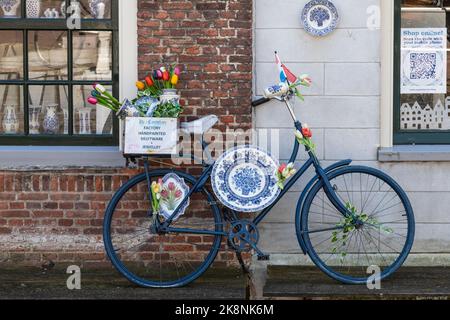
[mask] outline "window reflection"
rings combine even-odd
[[[73,32],[73,60],[73,75],[75,80],[112,80],[112,33],[108,31],[85,31],[81,32]]]
[[[29,78],[33,80],[67,80],[67,32],[63,31],[30,31],[28,40],[29,44],[29,59],[28,63],[29,67]]]

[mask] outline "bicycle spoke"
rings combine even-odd
[[[362,284],[368,278],[367,267],[379,264],[383,265],[383,272],[393,271],[394,263],[403,254],[402,250],[407,244],[407,236],[410,229],[409,223],[410,219],[402,194],[398,192],[398,187],[387,180],[372,173],[377,171],[363,168],[362,171],[343,168],[331,178],[330,182],[339,200],[345,205],[350,204],[352,215],[343,216],[327,197],[321,186],[313,188],[305,203],[307,211],[303,224],[308,223],[307,232],[303,231],[309,253],[313,261],[322,267],[330,276]]]
[[[153,287],[173,287],[190,281],[211,264],[220,246],[222,236],[210,233],[222,230],[226,224],[221,218],[216,203],[209,194],[203,190],[193,193],[189,204],[184,213],[171,223],[169,232],[158,228],[164,225],[165,220],[163,215],[157,215],[158,223],[152,225],[153,217],[150,203],[148,199],[148,189],[147,180],[144,175],[141,181],[136,180],[135,184],[122,189],[121,194],[105,214],[105,219],[110,219],[109,241],[113,247],[107,250],[109,256],[120,272],[124,273],[129,278],[139,278],[141,284],[144,280],[146,285]],[[166,172],[160,176],[150,173],[150,181],[157,181],[165,176]],[[191,189],[194,184],[193,180],[185,179],[185,181]],[[182,232],[175,232],[177,228],[186,230],[177,230]],[[170,174],[175,171],[165,171]]]

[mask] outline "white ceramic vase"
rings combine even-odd
[[[91,134],[91,108],[80,108],[79,111],[79,134],[84,134],[82,135]]]
[[[19,0],[0,0],[0,5],[3,11],[3,18],[17,18],[17,10],[20,5],[21,1]]]
[[[177,94],[177,90],[175,89],[163,89],[163,92],[159,99],[161,104],[167,103],[171,103],[177,105],[179,105],[180,101],[180,95]]]
[[[105,14],[106,6],[103,0],[90,0],[89,3],[90,11],[93,18],[98,19],[104,19]]]
[[[29,107],[29,111],[30,117],[29,115],[30,120],[29,121],[29,132],[34,135],[36,134],[40,134],[40,129],[41,125],[40,120],[40,116],[42,109],[43,108],[39,105],[30,105]]]
[[[57,112],[58,106],[57,104],[51,104],[46,107],[46,113],[44,118],[43,125],[44,133],[47,134],[58,134],[59,132],[59,120]]]
[[[17,111],[17,106],[13,105],[6,105],[5,108],[2,124],[3,126],[3,132],[6,134],[14,134],[18,133],[19,127],[19,120],[17,116],[16,109]]]
[[[29,18],[39,18],[40,16],[41,4],[41,0],[27,0],[26,5],[26,10],[28,19]]]

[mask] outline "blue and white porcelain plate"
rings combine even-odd
[[[258,212],[270,206],[277,198],[281,191],[278,187],[276,182],[275,173],[279,166],[278,162],[267,153],[257,147],[249,146],[242,146],[229,150],[220,157],[214,165],[211,177],[213,189],[217,197],[224,205],[233,210],[240,212]]]
[[[311,35],[321,37],[325,36],[329,34],[335,30],[339,21],[339,15],[337,10],[334,4],[328,0],[312,0],[306,4],[301,15],[301,20],[306,31]]]

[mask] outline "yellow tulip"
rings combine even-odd
[[[171,79],[171,83],[172,85],[176,85],[177,84],[179,79],[178,75],[174,74]]]
[[[136,88],[137,86],[138,90],[142,90],[141,91],[145,89],[145,84],[143,82],[139,81],[136,82]]]
[[[160,191],[160,184],[159,184],[155,182],[153,182],[151,188],[152,186],[152,190],[154,194],[158,194]]]

